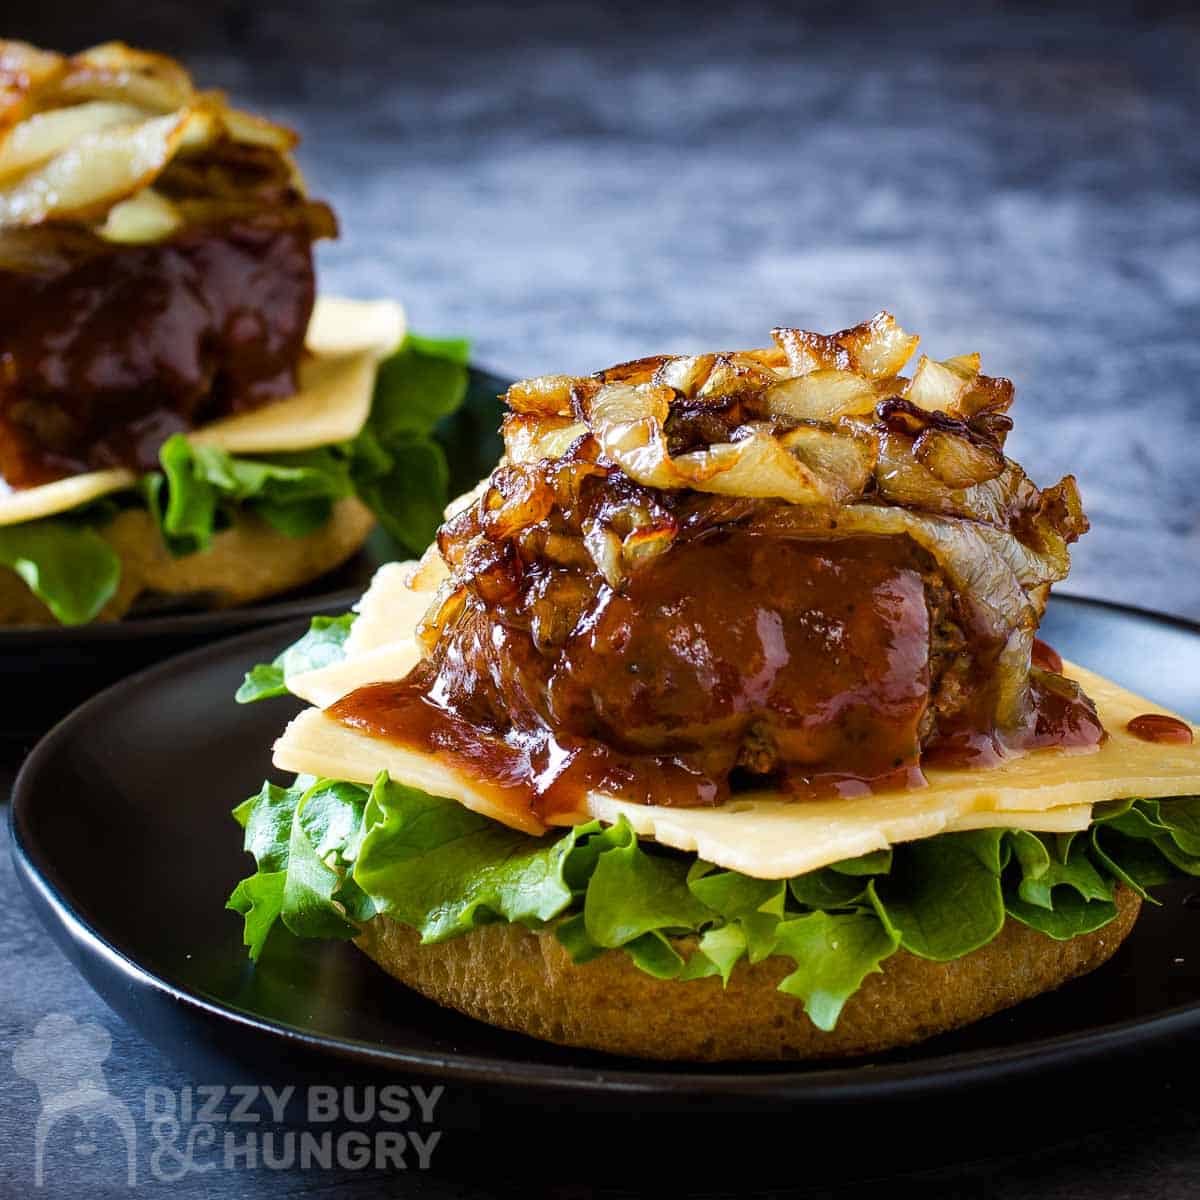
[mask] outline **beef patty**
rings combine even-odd
[[[73,238],[66,258],[50,258],[39,271],[0,270],[0,477],[12,488],[30,487],[82,471],[119,466],[142,471],[156,469],[160,445],[173,433],[295,393],[297,369],[315,296],[311,230],[300,220],[263,217],[192,228],[164,243],[110,247],[97,239]]]
[[[331,715],[362,728],[452,754],[472,736],[496,739],[517,755],[498,772],[512,778],[524,771],[536,791],[605,783],[665,804],[713,803],[727,798],[732,782],[853,794],[881,784],[917,781],[921,750],[960,693],[942,686],[965,645],[954,618],[952,595],[925,554],[906,539],[863,537],[824,542],[756,534],[727,527],[676,544],[656,562],[613,588],[592,572],[590,597],[558,644],[542,645],[532,634],[532,611],[546,591],[535,570],[525,572],[520,593],[505,604],[469,606],[406,681],[363,688],[333,707]],[[427,711],[414,715],[414,701],[435,708],[461,726],[462,736],[432,733]]]

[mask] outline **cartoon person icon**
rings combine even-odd
[[[19,1044],[13,1054],[14,1071],[35,1084],[40,1096],[40,1109],[35,1128],[35,1186],[44,1187],[44,1160],[46,1143],[51,1130],[70,1119],[81,1121],[88,1132],[74,1143],[77,1154],[91,1155],[97,1148],[90,1133],[94,1122],[104,1117],[113,1122],[125,1143],[127,1185],[136,1184],[136,1126],[127,1105],[110,1093],[101,1066],[111,1051],[111,1038],[106,1029],[93,1023],[79,1023],[67,1014],[52,1013],[40,1020],[32,1036]]]

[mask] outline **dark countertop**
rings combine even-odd
[[[202,84],[221,86],[303,130],[302,162],[313,190],[337,207],[345,235],[320,253],[325,288],[355,295],[399,295],[421,331],[470,333],[479,361],[516,373],[589,370],[653,351],[761,343],[775,323],[834,330],[888,306],[935,357],[979,349],[986,370],[1014,378],[1018,396],[1011,450],[1042,483],[1074,470],[1095,528],[1078,548],[1069,590],[1200,618],[1200,490],[1192,484],[1200,438],[1200,145],[1194,133],[1200,93],[1200,16],[1183,6],[932,6],[559,4],[211,3],[49,0],[7,15],[6,34],[68,49],[116,36],[183,55]],[[1020,1198],[1194,1197],[1200,1170],[1200,1100],[1163,1093],[1121,1097],[1118,1084],[1096,1104],[1170,1110],[1058,1150],[927,1179],[926,1194]],[[0,1042],[11,1048],[49,1011],[98,1022],[112,1033],[109,1085],[133,1105],[150,1084],[176,1090],[192,1082],[104,1008],[35,924],[3,854],[0,874]],[[30,1188],[33,1088],[0,1059],[0,1195]],[[176,1196],[340,1194],[352,1180],[371,1193],[366,1177],[257,1171],[171,1184]],[[432,1195],[480,1194],[447,1181],[407,1176],[403,1186]],[[48,1194],[81,1195],[97,1164],[77,1178],[52,1180]],[[584,1168],[570,1195],[589,1195]]]

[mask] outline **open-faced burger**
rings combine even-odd
[[[289,787],[270,784],[236,811],[259,868],[232,897],[255,956],[279,925],[296,935],[351,938],[387,972],[436,1000],[480,1019],[554,1041],[646,1057],[706,1060],[837,1056],[879,1051],[956,1027],[1053,988],[1109,959],[1131,928],[1151,886],[1200,869],[1200,756],[1190,724],[1058,655],[1036,638],[1051,586],[1068,575],[1068,547],[1088,528],[1073,477],[1040,490],[1005,453],[1012,383],[981,374],[978,355],[919,361],[910,379],[899,375],[917,344],[887,314],[832,336],[778,328],[771,349],[643,359],[589,376],[532,379],[508,389],[504,460],[475,492],[455,503],[420,563],[383,569],[355,615],[327,622],[245,683],[242,700],[286,689],[310,703],[275,744],[274,765],[298,776]]]

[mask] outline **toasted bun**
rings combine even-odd
[[[1118,917],[1102,930],[1060,943],[1010,919],[993,942],[953,963],[934,963],[900,950],[847,1003],[835,1030],[824,1034],[811,1023],[798,1000],[777,990],[778,983],[795,968],[791,960],[774,957],[755,965],[740,963],[725,989],[716,977],[684,982],[658,980],[637,969],[624,954],[608,953],[584,965],[574,965],[550,928],[536,933],[515,925],[491,924],[450,942],[422,946],[414,930],[381,916],[369,922],[356,944],[390,974],[431,999],[483,1021],[549,1041],[643,1058],[697,1061],[814,1059],[878,1053],[960,1027],[1054,988],[1105,963],[1130,933],[1142,901],[1127,888],[1117,889]],[[685,953],[691,948],[683,939],[676,946]]]
[[[209,607],[227,607],[246,604],[299,587],[342,564],[361,547],[374,525],[374,515],[354,496],[338,501],[328,522],[304,538],[289,538],[250,513],[240,513],[232,527],[215,535],[210,550],[178,558],[169,553],[150,514],[142,509],[126,509],[99,531],[121,559],[122,573],[118,590],[97,619],[112,620],[121,617],[141,594],[202,595]],[[0,568],[0,625],[55,625],[54,617],[14,572]]]

